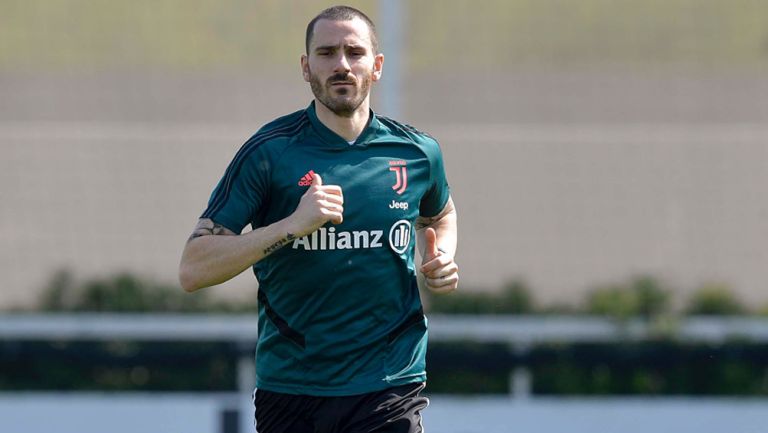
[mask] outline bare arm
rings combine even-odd
[[[200,219],[185,247],[180,264],[179,276],[182,287],[190,292],[227,281],[294,239],[296,235],[289,230],[286,220],[240,235],[238,235],[209,219]]]
[[[458,267],[454,260],[457,247],[457,214],[451,197],[443,210],[437,215],[433,217],[419,217],[416,222],[417,242],[422,259],[421,271],[425,278],[424,282],[427,288],[437,293],[447,293],[455,290],[458,286]],[[428,233],[431,229],[432,233]]]
[[[179,270],[179,279],[183,288],[189,292],[224,282],[234,277],[249,267],[296,239],[313,232],[328,221],[338,225],[343,219],[343,195],[340,187],[333,185],[323,186],[321,177],[317,174],[312,185],[302,197],[297,209],[289,216],[268,226],[262,227],[247,233],[238,235],[209,219],[200,219],[183,251]]]

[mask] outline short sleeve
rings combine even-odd
[[[450,189],[448,184],[441,151],[436,141],[434,144],[428,148],[427,154],[430,164],[430,183],[425,193],[420,202],[419,214],[423,217],[432,217],[437,215],[443,210],[447,203],[450,196]]]
[[[269,183],[270,163],[263,146],[253,146],[246,142],[227,168],[223,176],[215,188],[209,199],[208,206],[200,218],[208,218],[232,231],[237,234],[241,233],[244,227],[253,221],[254,216],[265,202]]]

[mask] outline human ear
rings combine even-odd
[[[301,63],[302,74],[303,78],[306,82],[310,82],[310,71],[308,62],[308,58],[306,54],[302,54],[300,63]]]
[[[373,81],[377,81],[380,80],[383,72],[384,55],[381,52],[374,57],[373,72]]]

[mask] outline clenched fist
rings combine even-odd
[[[424,234],[426,247],[422,262],[421,271],[425,278],[425,281],[428,289],[436,293],[448,293],[457,289],[459,280],[458,271],[458,267],[453,258],[439,249],[437,246],[437,232],[431,227],[426,229]]]
[[[343,195],[341,187],[337,185],[324,185],[321,176],[315,172],[311,185],[301,198],[298,207],[290,217],[295,232],[291,232],[297,237],[301,237],[312,233],[329,221],[335,224],[340,224],[343,220]]]

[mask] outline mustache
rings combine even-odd
[[[327,83],[329,84],[333,83],[342,82],[354,84],[356,83],[356,81],[353,75],[350,75],[342,73],[337,73],[339,74],[335,74],[328,78]]]

